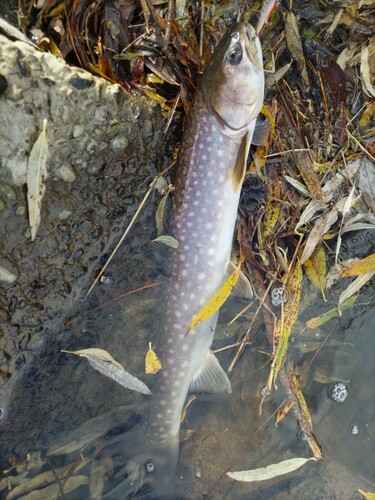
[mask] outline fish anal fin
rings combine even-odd
[[[192,380],[190,386],[190,392],[196,392],[225,393],[223,392],[231,393],[231,385],[227,375],[212,351],[209,351],[198,372]]]
[[[239,150],[234,169],[231,176],[232,182],[233,187],[235,191],[241,189],[246,170],[247,163],[247,159],[250,147],[251,141],[251,135],[248,131],[242,139],[241,145]]]

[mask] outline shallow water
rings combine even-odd
[[[240,483],[226,477],[227,470],[243,470],[263,467],[289,458],[310,456],[306,442],[302,439],[296,422],[291,412],[276,428],[274,412],[285,397],[281,385],[263,404],[263,412],[259,414],[260,392],[268,377],[269,365],[266,354],[269,350],[263,325],[257,322],[251,337],[251,343],[231,373],[232,395],[202,395],[190,404],[181,427],[180,457],[169,498],[278,498],[359,498],[358,490],[375,491],[375,470],[373,458],[375,454],[375,388],[374,288],[370,285],[357,301],[357,305],[343,314],[341,318],[332,320],[317,330],[302,330],[304,321],[334,307],[344,282],[329,292],[329,300],[326,304],[308,283],[304,283],[305,304],[289,350],[288,362],[305,370],[304,394],[312,417],[314,433],[323,450],[323,462],[309,462],[302,468],[286,476],[259,483]],[[1,440],[10,453],[15,451],[20,458],[33,451],[26,464],[17,467],[8,481],[13,485],[22,484],[19,493],[8,498],[56,498],[56,490],[43,490],[45,483],[39,484],[38,477],[52,468],[71,467],[81,454],[85,458],[74,474],[84,479],[66,490],[65,499],[90,499],[89,483],[94,465],[98,468],[97,477],[101,477],[103,467],[92,459],[108,431],[125,423],[130,427],[136,414],[142,413],[146,397],[133,394],[91,369],[86,360],[60,352],[88,347],[101,347],[110,352],[128,371],[149,384],[151,377],[144,374],[144,358],[148,344],[158,334],[153,328],[160,304],[158,287],[123,298],[119,298],[96,310],[90,309],[139,286],[154,281],[151,252],[147,252],[141,268],[133,264],[141,261],[134,255],[134,239],[132,246],[125,244],[88,303],[76,302],[67,316],[78,320],[65,327],[59,324],[50,334],[44,351],[29,370],[15,394],[8,428]],[[227,321],[245,305],[244,301],[231,299],[222,312],[214,349],[235,343],[239,332],[245,332],[252,313],[238,320],[234,328],[227,328]],[[335,402],[329,396],[335,381],[342,381],[348,387],[348,397],[342,405]],[[232,347],[217,354],[223,366],[228,367],[235,351]],[[142,256],[148,236],[140,223],[138,250]],[[58,457],[48,454],[53,449],[69,444],[70,448],[64,448]],[[5,495],[6,483],[2,479],[0,493]],[[358,426],[358,435],[352,435],[353,425]],[[29,478],[34,478],[35,483],[27,488]],[[71,431],[80,426],[79,432],[72,436]],[[91,489],[101,489],[92,482]],[[38,462],[32,468],[31,458]]]

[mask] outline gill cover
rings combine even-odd
[[[225,125],[234,131],[246,128],[259,114],[263,102],[264,86],[264,79],[262,53],[258,36],[253,27],[245,23],[236,23],[221,40],[202,78],[200,89],[206,104]]]

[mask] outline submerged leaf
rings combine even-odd
[[[281,408],[278,409],[276,416],[276,420],[275,425],[277,426],[285,417],[289,412],[294,405],[295,403],[294,401],[290,401]]]
[[[242,262],[242,258],[237,267],[229,277],[222,287],[219,290],[211,299],[201,310],[195,317],[191,322],[188,328],[188,332],[192,330],[201,323],[218,311],[228,298],[236,284],[239,278]]]
[[[306,401],[303,394],[298,380],[293,369],[289,374],[290,385],[293,392],[298,402],[303,418],[308,424],[311,432],[312,432],[312,421],[310,413],[307,406]]]
[[[331,319],[339,316],[345,310],[354,305],[357,299],[357,296],[352,296],[340,305],[340,307],[336,307],[319,316],[312,318],[306,322],[306,327],[313,329],[317,328],[325,323]]]
[[[146,355],[145,362],[145,373],[154,375],[155,374],[162,369],[162,365],[155,352],[152,348],[152,345],[150,341],[149,345],[149,349]]]
[[[153,240],[153,242],[157,243],[161,243],[166,245],[170,247],[175,249],[178,248],[179,244],[179,242],[172,236],[166,235],[162,235]]]
[[[124,387],[134,391],[149,395],[151,392],[147,385],[124,370],[121,364],[116,361],[107,351],[97,348],[89,348],[75,351],[69,351],[63,350],[62,352],[73,354],[87,358],[91,367]]]
[[[31,233],[31,240],[34,241],[41,219],[40,213],[41,209],[41,204],[45,191],[45,181],[47,177],[47,168],[48,146],[46,130],[47,126],[47,120],[43,119],[43,129],[33,146],[28,160],[27,177],[27,195],[29,218],[29,222]]]
[[[311,461],[315,461],[317,460],[313,457],[307,459],[305,458],[295,458],[287,460],[261,468],[250,470],[230,472],[226,472],[229,477],[238,481],[249,482],[262,481],[267,480],[283,475],[287,474],[296,470],[303,466],[306,462]]]
[[[367,500],[375,500],[375,492],[366,492],[360,489],[358,489],[358,492]]]
[[[274,344],[275,344],[271,369],[267,385],[268,389],[271,390],[272,384],[276,379],[284,361],[287,350],[289,344],[289,340],[293,324],[297,320],[301,295],[302,279],[302,268],[298,260],[293,271],[285,280],[284,286],[287,288],[289,297],[283,308],[281,317],[276,324],[274,336]]]

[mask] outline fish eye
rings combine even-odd
[[[145,469],[147,473],[153,473],[155,470],[155,466],[152,460],[147,460],[145,463]]]
[[[228,55],[228,60],[230,65],[239,65],[242,59],[242,52],[241,47],[237,46],[238,47],[234,47]]]
[[[235,32],[231,34],[231,37],[234,42],[237,42],[238,41],[240,37],[239,32]]]

